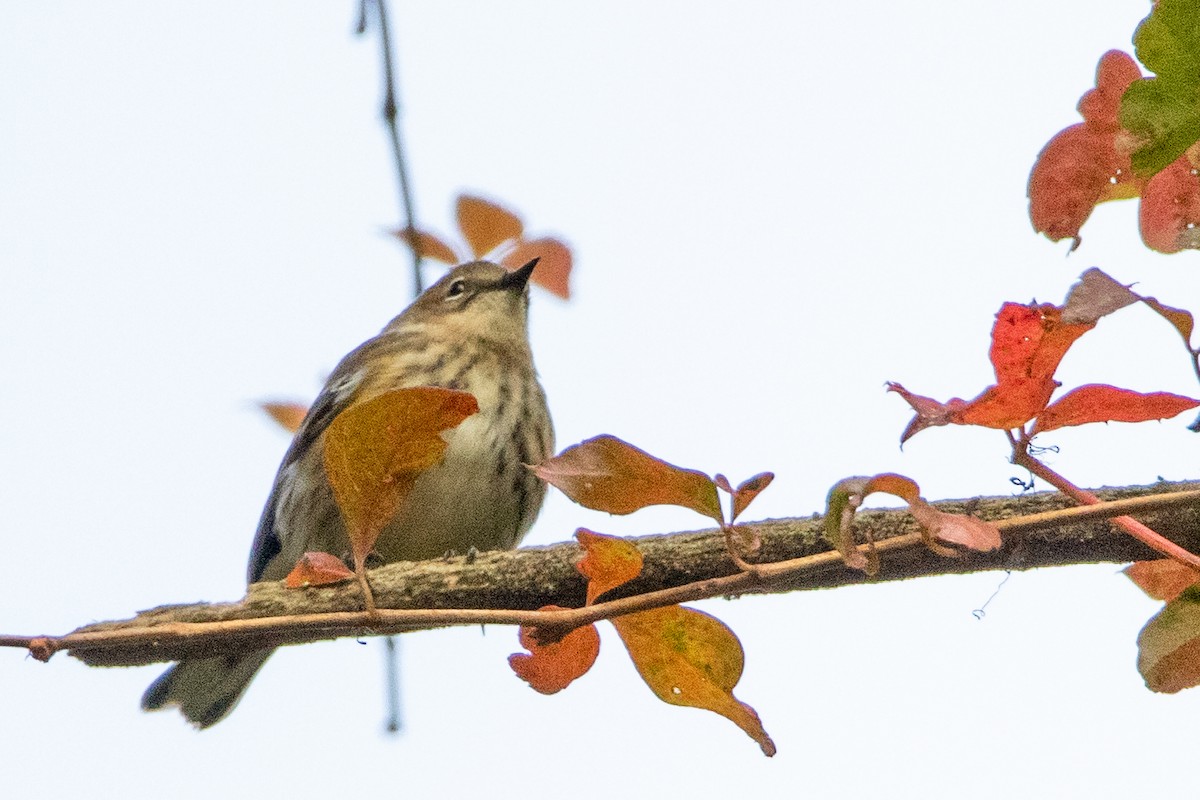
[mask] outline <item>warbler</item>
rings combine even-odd
[[[349,353],[336,367],[304,419],[282,461],[264,508],[249,559],[248,582],[279,580],[286,576],[305,551],[321,551],[344,557],[350,550],[343,518],[334,500],[324,467],[325,429],[345,409],[397,388],[432,386],[468,391],[477,399],[479,411],[442,436],[448,442],[443,462],[419,475],[406,502],[380,535],[374,549],[384,562],[442,557],[448,552],[514,548],[533,524],[545,495],[545,484],[524,466],[540,463],[552,454],[554,434],[543,390],[537,378],[528,339],[528,281],[537,259],[514,271],[483,260],[458,266],[434,284],[378,334]],[[228,715],[273,649],[185,660],[172,666],[148,688],[141,701],[147,711],[175,705],[197,728],[209,727]]]

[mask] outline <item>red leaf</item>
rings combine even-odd
[[[590,624],[573,630],[558,642],[543,645],[538,644],[535,632],[522,625],[519,632],[520,645],[528,650],[529,654],[517,653],[509,656],[509,664],[517,676],[528,682],[533,689],[543,694],[553,694],[563,689],[590,670],[598,655],[600,644],[599,634],[595,626]],[[540,610],[560,610],[559,606],[549,605]]]
[[[1124,569],[1124,573],[1151,598],[1169,602],[1179,596],[1184,590],[1200,581],[1200,574],[1193,569],[1172,559],[1164,558],[1155,560],[1135,562]]]
[[[521,220],[514,214],[496,203],[474,196],[464,194],[459,196],[457,203],[457,214],[459,226],[475,258],[481,258],[506,242],[518,240],[522,236],[523,226]]]
[[[703,473],[671,465],[611,435],[601,435],[571,447],[540,465],[531,467],[539,477],[558,488],[580,505],[613,514],[627,514],[651,505],[669,504],[689,508],[722,524],[723,518],[714,481]]]
[[[328,553],[318,552],[305,552],[285,579],[285,586],[292,589],[333,584],[338,583],[354,578],[355,573],[347,567],[342,560]]]
[[[1079,387],[1067,393],[1041,413],[1034,428],[1035,433],[1045,432],[1059,428],[1096,422],[1137,422],[1166,419],[1200,405],[1200,401],[1166,392],[1158,392],[1145,394],[1101,384],[1093,384]]]
[[[576,565],[577,571],[589,580],[586,605],[591,605],[598,596],[637,577],[641,572],[643,565],[643,557],[635,544],[623,538],[601,534],[580,527],[575,535],[586,553]]]
[[[1049,304],[1033,305],[1005,303],[997,314],[992,334],[992,342],[989,354],[999,385],[1012,380],[1031,379],[1042,381],[1052,379],[1062,358],[1075,340],[1094,327],[1095,322],[1068,324],[1062,321],[1063,309]]]
[[[1140,77],[1140,69],[1129,55],[1113,50],[1103,55],[1097,69],[1096,89],[1088,91],[1081,99],[1078,108],[1085,121],[1065,129],[1052,138],[1038,156],[1029,179],[1030,216],[1034,228],[1054,241],[1074,237],[1076,247],[1079,243],[1079,231],[1095,205],[1106,200],[1135,197],[1141,189],[1141,181],[1132,174],[1128,136],[1121,129],[1118,117],[1120,98],[1129,84]]]
[[[522,240],[500,260],[501,264],[511,269],[515,269],[535,258],[539,259],[538,268],[530,279],[560,298],[569,299],[570,295],[569,279],[573,264],[572,254],[568,246],[557,239],[544,237],[531,240]]]
[[[1162,253],[1174,253],[1184,249],[1200,249],[1200,173],[1186,153],[1150,179],[1143,192],[1139,212],[1139,221],[1142,238],[1147,247]],[[1193,146],[1192,151],[1200,151],[1200,147]]]
[[[1010,430],[1022,426],[1041,412],[1046,406],[1059,383],[1051,380],[1015,379],[988,388],[977,397],[966,403],[952,415],[951,421],[957,424],[973,425],[1004,430]]]

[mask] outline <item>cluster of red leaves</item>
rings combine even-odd
[[[540,263],[531,280],[563,299],[570,297],[569,279],[572,266],[571,250],[561,241],[552,237],[526,238],[522,221],[517,215],[496,203],[474,196],[463,194],[456,199],[456,213],[458,226],[467,244],[467,252],[463,253],[438,236],[428,231],[403,229],[394,232],[395,236],[423,257],[451,265],[455,265],[471,258],[480,259],[489,258],[510,269],[516,269],[536,257]]]
[[[1196,69],[1200,33],[1193,20],[1200,18],[1200,0],[1161,0],[1139,27],[1134,38],[1139,58],[1159,76],[1144,79],[1136,62],[1126,53],[1114,50],[1102,55],[1097,70],[1096,88],[1085,93],[1077,107],[1084,121],[1066,128],[1053,137],[1039,155],[1029,179],[1030,215],[1034,228],[1052,240],[1074,239],[1073,249],[1080,244],[1079,232],[1095,205],[1108,200],[1141,197],[1140,224],[1142,239],[1148,247],[1167,254],[1200,247],[1200,104],[1200,70]]]
[[[775,747],[753,708],[735,698],[733,691],[743,672],[744,652],[735,634],[718,619],[697,610],[675,605],[618,616],[611,620],[640,675],[658,698],[670,704],[708,709],[731,720],[756,741],[767,756],[775,755]],[[670,465],[617,438],[602,435],[572,447],[534,469],[535,473],[587,508],[624,515],[649,505],[670,504],[689,508],[715,520],[725,529],[773,477],[766,472],[732,489],[727,479]],[[554,643],[540,643],[538,631],[522,628],[519,643],[530,652],[511,655],[510,667],[537,691],[550,694],[561,690],[590,669],[599,652],[599,637],[593,624],[579,628]],[[587,605],[592,605],[601,595],[639,576],[643,558],[633,542],[581,529],[575,535],[586,553],[576,568],[588,580]],[[732,521],[725,523],[717,489],[731,493]]]
[[[1143,302],[1169,321],[1188,342],[1193,327],[1190,313],[1165,306],[1154,299],[1138,295],[1095,268],[1088,270],[1072,288],[1064,305],[1005,303],[999,311],[993,328],[990,355],[997,382],[970,401],[954,398],[944,403],[912,393],[897,383],[890,383],[887,388],[902,395],[916,413],[900,438],[902,443],[926,427],[950,424],[974,425],[1011,431],[1019,428],[1023,438],[1058,428],[1096,422],[1132,422],[1165,419],[1200,405],[1200,401],[1166,392],[1140,393],[1107,385],[1095,384],[1078,387],[1051,404],[1050,398],[1060,384],[1053,378],[1059,363],[1071,345],[1102,317],[1134,302]]]

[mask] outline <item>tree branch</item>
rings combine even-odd
[[[389,564],[369,572],[379,612],[366,612],[356,583],[291,591],[278,582],[252,585],[244,602],[163,606],[126,620],[91,624],[62,637],[0,636],[0,646],[26,647],[43,660],[61,649],[96,666],[138,665],[196,656],[350,636],[378,635],[461,624],[517,624],[537,626],[544,637],[552,639],[579,625],[639,610],[712,597],[751,593],[775,593],[944,574],[1151,559],[1159,555],[1100,518],[1133,513],[1165,537],[1193,551],[1200,550],[1200,482],[1096,490],[1103,506],[1069,507],[1069,500],[1054,492],[936,503],[938,509],[996,521],[1004,533],[1004,547],[991,553],[966,553],[957,559],[935,555],[925,548],[910,516],[904,511],[860,512],[855,525],[872,530],[882,562],[882,573],[874,579],[847,568],[822,540],[820,516],[765,521],[736,526],[761,541],[753,572],[741,572],[732,564],[721,530],[715,529],[637,538],[646,563],[639,578],[607,594],[603,602],[584,608],[585,581],[573,568],[581,549],[573,543],[421,562]],[[543,613],[533,610],[552,604],[568,609]]]

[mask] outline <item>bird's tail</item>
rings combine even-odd
[[[232,710],[259,669],[271,654],[273,648],[251,652],[182,661],[173,665],[147,689],[141,700],[142,709],[149,711],[177,705],[185,717],[198,728],[206,728],[220,721]]]

